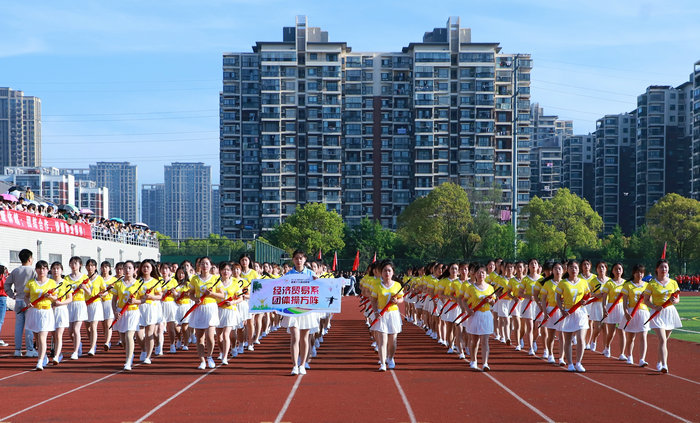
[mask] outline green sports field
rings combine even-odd
[[[672,338],[699,343],[700,343],[700,296],[682,296],[680,303],[676,307],[682,320],[683,328],[673,331]]]

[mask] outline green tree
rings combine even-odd
[[[671,193],[664,196],[653,206],[649,210],[647,214],[647,224],[651,237],[655,240],[657,245],[663,245],[664,241],[668,243],[667,253],[677,264],[679,269],[696,253],[698,244],[700,240],[700,201],[683,197],[675,193]]]
[[[570,192],[566,187],[558,190],[553,199],[545,201],[537,197],[533,198],[525,208],[525,212],[529,215],[528,228],[525,235],[528,244],[527,248],[531,254],[536,250],[540,253],[555,253],[559,258],[564,259],[579,249],[596,248],[599,244],[598,234],[601,230],[603,225],[601,217],[592,209],[587,201]],[[532,254],[537,257],[543,256]]]
[[[325,205],[320,203],[309,203],[296,208],[295,212],[286,219],[284,223],[276,227],[265,236],[274,244],[284,249],[290,253],[297,249],[301,249],[310,254],[314,254],[320,249],[327,252],[335,250],[342,250],[345,245],[343,238],[345,225],[337,212],[327,210]]]
[[[639,262],[649,264],[660,258],[655,248],[656,242],[651,235],[647,226],[646,225],[642,225],[630,236],[627,248],[625,250],[625,257],[629,259],[634,259]]]
[[[625,249],[629,244],[629,239],[624,236],[620,226],[616,225],[612,233],[605,238],[602,243],[602,259],[610,263],[622,261],[625,257]]]
[[[514,248],[515,242],[515,232],[513,226],[509,224],[503,224],[493,223],[489,229],[478,250],[479,256],[490,259],[499,257],[508,260],[515,260],[515,252]]]
[[[457,258],[469,258],[480,241],[479,235],[471,232],[470,228],[473,221],[470,211],[470,204],[466,191],[455,183],[444,183],[430,192],[427,196],[416,199],[402,212],[398,219],[398,235],[403,243],[412,250],[414,257],[421,259],[428,257]]]
[[[376,251],[378,257],[385,258],[393,258],[396,241],[396,235],[393,231],[383,228],[381,224],[377,221],[373,221],[366,217],[361,220],[359,225],[353,228],[346,227],[345,234],[345,244],[346,242],[345,257],[353,257],[358,249],[362,258],[372,257]]]

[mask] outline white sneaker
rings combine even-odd
[[[310,369],[310,365],[308,361],[304,364],[304,368],[308,370]]]
[[[231,356],[233,357],[237,357],[238,355],[238,349],[234,347],[235,348],[232,348],[231,352]]]
[[[466,357],[463,351],[461,354],[460,352],[459,359],[465,359]]]
[[[575,372],[576,370],[576,366],[575,368],[574,364],[569,364],[567,370],[567,371],[571,372]]]
[[[188,351],[189,349],[187,345],[183,344],[181,348],[182,351]]]
[[[88,352],[88,356],[95,356],[95,352],[96,353],[94,348],[93,348]]]
[[[158,356],[162,355],[162,347],[161,345],[157,345],[156,347],[155,345],[154,352],[157,357]]]
[[[554,355],[550,355],[547,360],[548,363],[553,364],[556,362]]]
[[[627,359],[627,364],[633,365],[634,363],[633,357],[631,356],[630,355]]]
[[[311,349],[311,353],[310,354],[312,358],[317,356],[317,350],[315,346],[314,345]]]
[[[223,358],[223,353],[220,352],[217,358],[220,362]]]
[[[239,354],[243,354],[244,352],[244,346],[240,344],[239,345],[237,350]]]
[[[639,363],[637,364],[641,367],[645,367],[649,364],[644,360],[640,359]]]
[[[534,356],[535,354],[535,352],[533,348],[530,348],[528,352],[529,357],[530,356]]]
[[[478,370],[477,362],[475,361],[471,361],[469,366],[471,369]]]
[[[626,355],[622,354],[618,357],[619,362],[620,361],[626,361],[628,359]]]
[[[520,341],[520,347],[523,348],[524,348],[524,341],[522,338]]]
[[[130,362],[126,362],[123,368],[124,371],[131,371],[132,369],[132,363]]]
[[[298,371],[300,375],[304,375],[308,372],[306,372],[306,368],[303,366],[298,366]]]
[[[451,354],[455,352],[453,347],[449,347],[447,351],[448,354]]]
[[[538,350],[538,346],[536,341],[533,342],[533,347],[532,347],[534,352],[537,352]]]
[[[222,365],[227,365],[229,364],[227,359],[226,357],[222,359],[221,362]]]
[[[45,360],[38,360],[35,370],[38,371],[43,371],[44,367],[42,366],[44,366],[43,361]]]
[[[151,364],[151,360],[149,358],[145,358],[147,359],[142,360],[142,363],[145,364]]]
[[[394,359],[388,359],[386,365],[388,369],[394,369],[395,367],[395,363]]]
[[[247,348],[248,351],[254,351],[254,347],[253,345],[249,345]]]
[[[210,356],[208,357],[207,358],[207,364],[210,369],[212,369],[216,367],[215,363],[212,357]]]
[[[543,359],[548,359],[549,357],[549,353],[547,349],[545,349],[542,356]]]
[[[8,346],[10,344],[8,344],[4,341],[1,339],[0,340],[0,347]]]
[[[199,371],[200,370],[204,370],[206,368],[206,364],[203,360],[198,366]]]
[[[590,345],[590,350],[595,351],[596,349],[596,342],[591,342]]]
[[[177,348],[176,347],[175,345],[171,345],[170,348],[169,352],[172,353],[176,353]]]
[[[611,356],[609,348],[605,348],[602,353],[603,356],[607,358],[609,358]]]
[[[386,364],[382,363],[379,368],[380,373],[381,372],[385,372],[387,369]]]
[[[575,364],[575,368],[577,372],[584,373],[586,372],[586,369],[582,366],[583,365],[579,362]]]
[[[660,371],[662,370],[663,366],[661,362],[658,362],[656,367],[657,371],[661,372]]]
[[[567,364],[563,358],[561,359],[559,359],[559,366],[566,366],[566,364]]]
[[[436,333],[432,333],[431,337],[433,340],[437,340],[438,336]]]
[[[141,352],[140,355],[140,361],[144,362],[143,361],[145,360],[147,356],[146,352]]]
[[[291,372],[291,375],[298,375],[299,373],[299,368],[298,366],[294,366]]]
[[[521,345],[517,345],[515,348],[515,351],[521,351],[522,349]]]
[[[73,352],[71,355],[71,360],[78,360],[79,356],[78,358],[78,354],[77,352]]]
[[[578,338],[574,337],[572,339],[572,345],[577,345],[577,339]]]
[[[261,341],[258,340],[254,341],[255,346],[256,345],[259,345],[261,343],[259,342]]]
[[[661,370],[662,371],[660,372],[665,374],[669,372],[668,367],[669,366],[663,366]]]

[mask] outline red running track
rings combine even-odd
[[[491,340],[491,373],[471,371],[466,362],[450,355],[414,325],[406,324],[399,340],[395,372],[377,373],[377,355],[370,347],[371,339],[358,311],[357,298],[343,298],[343,313],[334,317],[332,327],[306,376],[288,376],[292,364],[288,352],[288,336],[282,329],[267,336],[255,350],[230,360],[230,365],[204,371],[195,368],[198,363],[194,350],[154,358],[152,365],[137,365],[131,373],[120,372],[124,357],[120,348],[76,361],[66,360],[57,367],[50,367],[43,372],[32,371],[35,359],[10,357],[14,345],[0,348],[0,391],[4,399],[0,408],[0,422],[18,422],[96,420],[103,422],[188,422],[205,420],[248,422],[343,422],[354,421],[373,422],[516,421],[520,422],[553,421],[585,422],[618,420],[643,422],[700,421],[700,408],[696,405],[700,390],[700,344],[671,340],[669,362],[672,374],[662,375],[649,368],[642,369],[587,351],[583,361],[588,373],[574,374]],[[0,337],[10,344],[14,326],[14,314],[9,312]],[[656,339],[650,335],[648,362],[656,363]]]

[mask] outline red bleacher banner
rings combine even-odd
[[[40,232],[70,235],[88,239],[92,239],[91,228],[89,224],[83,223],[76,223],[69,225],[65,220],[34,215],[35,214],[14,210],[0,210],[0,226],[12,227],[15,228]]]

